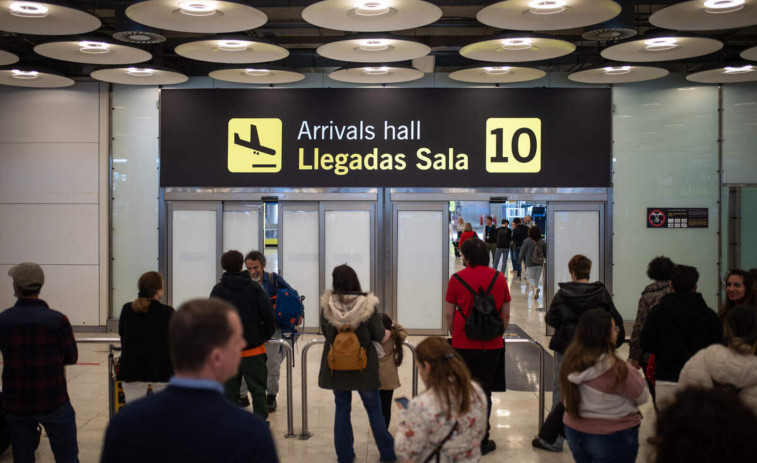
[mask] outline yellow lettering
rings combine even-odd
[[[312,170],[313,166],[305,164],[304,157],[304,150],[303,148],[299,148],[299,170]]]
[[[404,161],[405,155],[402,153],[398,153],[395,157],[395,164],[396,162],[395,170],[403,170],[406,168],[406,164],[405,159]]]
[[[361,155],[357,153],[353,153],[350,158],[349,169],[352,170],[362,170],[362,166],[363,160]]]
[[[468,170],[468,155],[464,153],[459,153],[455,162],[455,169],[458,170]]]
[[[366,171],[367,170],[377,170],[378,166],[378,148],[374,148],[372,152],[367,154],[364,161]]]
[[[423,147],[418,149],[416,153],[416,157],[420,160],[416,165],[420,170],[427,170],[431,168],[432,164],[431,159],[425,155],[430,154],[431,150],[427,148]]]
[[[331,170],[333,167],[334,160],[334,156],[332,154],[328,153],[324,153],[321,157],[320,164],[321,164],[321,168],[325,170]]]
[[[345,153],[338,153],[335,157],[336,164],[335,169],[335,175],[343,175],[348,174],[349,170],[346,166],[348,161],[349,155]]]

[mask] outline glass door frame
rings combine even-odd
[[[258,241],[256,249],[264,253],[264,230],[263,203],[256,201],[223,201],[222,204],[223,205],[221,213],[222,214],[221,221],[222,228],[221,241],[221,246],[223,250],[223,212],[239,212],[256,211],[258,216]],[[246,255],[250,250],[246,250],[240,249],[239,251]]]
[[[368,211],[370,218],[370,234],[369,238],[370,248],[369,255],[370,263],[369,267],[370,277],[370,291],[377,295],[381,294],[381,289],[377,285],[376,271],[377,267],[376,218],[377,205],[375,201],[371,202],[365,201],[334,201],[320,200],[319,203],[319,240],[320,280],[320,293],[322,294],[326,289],[327,273],[332,269],[326,269],[326,212],[333,211]]]
[[[547,201],[547,253],[546,270],[544,280],[544,311],[548,310],[552,301],[555,272],[554,262],[555,256],[555,247],[551,244],[555,243],[555,212],[598,212],[599,228],[599,256],[597,264],[599,281],[603,282],[612,295],[612,228],[608,221],[611,216],[610,204],[611,200],[604,202]],[[546,325],[546,334],[551,335],[555,330]]]
[[[385,285],[392,284],[387,293],[392,294],[392,305],[385,309],[393,320],[398,320],[398,272],[399,258],[398,254],[399,230],[399,223],[398,216],[400,211],[439,211],[442,215],[445,223],[449,209],[449,202],[433,201],[424,202],[418,201],[394,201],[391,205],[392,257],[391,266],[392,274],[390,279],[385,280]],[[441,274],[442,286],[441,304],[439,308],[441,312],[441,327],[437,329],[407,329],[414,335],[447,335],[446,319],[444,311],[444,295],[449,279],[449,253],[450,239],[448,226],[442,226],[442,245],[440,251],[442,255],[442,270]]]
[[[173,211],[215,211],[216,215],[216,254],[215,258],[216,280],[219,280],[223,272],[220,266],[220,258],[222,254],[223,218],[222,213],[223,209],[223,205],[221,201],[174,201],[168,200],[166,203],[166,263],[165,286],[167,287],[165,293],[165,300],[168,305],[173,306],[173,215]]]

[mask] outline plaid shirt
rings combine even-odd
[[[52,309],[41,299],[29,299],[19,298],[15,306],[0,313],[0,348],[4,361],[2,377],[3,387],[3,407],[8,414],[25,415],[49,413],[66,403],[69,399],[66,386],[65,365],[77,363],[78,353],[71,325],[65,315]]]

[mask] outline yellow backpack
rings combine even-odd
[[[333,375],[333,371],[361,371],[365,369],[367,365],[367,356],[365,347],[361,345],[357,336],[354,331],[346,324],[341,327],[330,348],[328,355],[328,363]]]

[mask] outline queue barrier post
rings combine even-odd
[[[301,377],[302,401],[301,405],[302,413],[302,430],[299,439],[302,440],[308,440],[312,435],[308,430],[307,390],[307,355],[309,350],[313,345],[320,344],[325,344],[325,338],[321,338],[319,339],[315,339],[309,342],[302,348],[301,359]]]
[[[407,341],[403,341],[403,345],[408,348],[411,352],[412,356],[412,395],[413,397],[417,396],[418,392],[418,378],[417,355],[415,346]]]
[[[286,381],[287,421],[287,434],[285,434],[285,438],[291,438],[296,437],[293,426],[294,415],[293,406],[293,358],[294,354],[291,345],[283,339],[267,340],[266,343],[266,347],[271,346],[279,346],[283,348],[286,356],[286,362],[287,366],[286,371]]]

